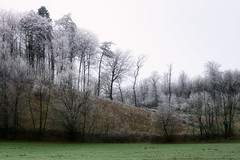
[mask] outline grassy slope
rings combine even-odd
[[[90,133],[97,134],[140,134],[149,135],[153,133],[152,120],[152,113],[145,109],[140,108],[127,105],[117,102],[111,101],[107,99],[99,98],[95,97],[93,103],[93,110],[89,116],[87,120],[86,127],[87,132],[91,126],[92,128]],[[48,119],[46,127],[47,130],[55,130],[62,131],[63,127],[56,122],[63,117],[56,117],[56,115],[52,108],[56,108],[62,105],[60,100],[56,99],[50,107],[49,112]],[[25,129],[31,129],[33,128],[30,111],[28,108],[25,108],[25,116],[23,116],[21,121],[22,125]],[[38,109],[36,109],[34,111],[35,124],[36,123],[38,128],[39,118],[39,114]],[[37,99],[33,99],[32,104],[37,108],[39,102]],[[84,122],[79,122],[82,123]]]
[[[95,104],[96,104],[95,109],[97,109],[100,124],[97,124],[97,127],[105,125],[102,123],[109,124],[110,128],[109,132],[112,133],[120,133],[141,134],[150,134],[153,132],[152,121],[152,113],[148,110],[131,106],[125,105],[121,103],[115,102],[105,99],[96,99]]]
[[[173,159],[177,160],[184,159],[240,159],[240,152],[239,154],[240,143],[224,143],[202,144],[82,144],[46,143],[38,143],[16,142],[0,142],[0,160],[13,160],[22,159],[27,160],[29,159],[34,160],[38,160],[42,159],[47,160],[60,160],[58,159],[71,160],[77,159],[86,160],[141,160],[152,160]]]

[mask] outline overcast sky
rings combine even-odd
[[[106,41],[113,41],[120,48],[124,50],[130,50],[134,55],[143,54],[149,56],[142,71],[142,75],[148,75],[153,71],[166,72],[168,64],[173,64],[173,74],[177,77],[180,71],[184,71],[192,77],[202,74],[204,70],[204,64],[208,61],[215,61],[221,64],[223,69],[235,69],[239,68],[240,54],[240,0],[0,0],[0,7],[4,9],[11,9],[17,11],[27,11],[32,10],[36,11],[41,6],[45,6],[48,10],[52,19],[57,20],[67,13],[71,13],[73,19],[77,26],[87,29],[96,34],[101,42]]]

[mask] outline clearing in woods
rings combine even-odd
[[[15,160],[19,159],[30,160],[57,160],[61,159],[68,160],[159,160],[170,159],[174,160],[191,159],[240,159],[240,143],[210,143],[188,144],[143,144],[145,143],[139,144],[92,144],[64,143],[26,142],[0,142],[0,160]]]

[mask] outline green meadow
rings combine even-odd
[[[91,144],[65,143],[27,142],[0,142],[0,160],[62,160],[128,160],[159,160],[170,159],[174,160],[195,159],[240,159],[240,143],[209,143],[187,144],[131,144]]]

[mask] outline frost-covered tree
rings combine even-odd
[[[191,113],[195,116],[196,116],[197,127],[199,128],[200,136],[202,138],[203,138],[203,134],[205,129],[204,115],[206,95],[205,88],[204,79],[200,77],[196,78],[198,79],[193,80],[192,86],[193,85],[192,89],[192,93],[190,97],[189,96],[189,101],[188,101],[190,109],[189,107],[190,114]],[[191,122],[194,128],[194,122]]]
[[[226,138],[231,136],[233,135],[234,129],[235,118],[237,114],[237,110],[239,105],[240,95],[240,72],[238,71],[232,71],[228,70],[230,71],[225,71],[223,75],[222,81],[220,86],[222,102],[223,115],[224,119],[223,123],[224,125],[224,134]]]
[[[21,19],[20,24],[21,30],[24,35],[25,47],[25,53],[29,64],[34,68],[37,73],[41,74],[41,72],[45,70],[45,62],[47,55],[48,57],[47,50],[49,48],[50,48],[49,44],[51,43],[52,33],[52,28],[51,24],[48,19],[37,14],[33,11],[31,11]]]
[[[150,83],[148,78],[141,80],[138,87],[139,89],[139,95],[138,93],[139,99],[139,105],[142,107],[146,107],[148,104],[150,89]]]
[[[177,84],[176,85],[174,89],[173,90],[173,91],[176,95],[177,97],[182,98],[187,98],[185,99],[189,98],[189,97],[191,93],[191,84],[190,79],[185,72],[181,72],[178,78]]]
[[[220,122],[219,120],[221,119],[220,110],[220,93],[218,87],[221,80],[221,74],[222,74],[220,70],[220,64],[217,63],[213,61],[209,62],[207,62],[205,66],[205,70],[206,76],[205,74],[206,84],[206,88],[205,88],[210,97],[208,97],[209,99],[208,104],[206,109],[207,113],[205,113],[209,120],[208,121],[208,127],[210,134],[215,135],[215,134],[219,134]]]
[[[155,115],[156,117],[156,129],[157,129],[163,132],[163,134],[166,138],[167,141],[171,141],[179,132],[181,129],[181,124],[179,120],[179,117],[177,116],[175,108],[176,108],[176,103],[174,98],[173,100],[172,88],[173,84],[172,79],[172,65],[169,65],[168,71],[164,76],[164,80],[163,84],[164,84],[163,88],[163,92],[164,94],[162,98],[162,102],[159,105],[157,109],[157,111]]]
[[[38,10],[37,14],[43,17],[47,17],[46,18],[50,20],[48,21],[51,21],[50,17],[50,13],[48,11],[45,6],[41,6]]]
[[[119,79],[123,80],[126,77],[130,70],[131,66],[130,60],[130,56],[128,52],[124,52],[120,50],[116,50],[114,53],[114,54],[107,62],[105,66],[105,70],[103,74],[103,78],[105,79],[105,91],[107,92],[107,96],[112,100],[113,100],[113,93],[114,85]]]
[[[97,96],[100,96],[101,84],[101,79],[102,67],[102,63],[105,57],[107,58],[111,58],[113,54],[113,52],[111,48],[111,46],[115,43],[111,42],[103,42],[100,47],[101,51],[100,52],[100,56],[98,68],[98,75],[97,90]]]
[[[16,14],[9,11],[0,10],[0,52],[0,58],[11,58],[9,57],[14,58],[20,55],[21,55],[21,47],[20,49],[21,43],[19,30],[19,26],[20,16]]]
[[[78,88],[79,90],[84,92],[91,89],[90,84],[92,78],[91,75],[92,70],[94,65],[96,65],[96,55],[98,51],[99,45],[99,43],[97,37],[92,33],[86,30],[82,29],[78,29],[76,35],[75,40],[76,48],[76,52],[77,62],[79,66],[78,69]]]
[[[159,104],[160,100],[160,94],[159,90],[160,84],[160,78],[159,73],[155,71],[155,72],[152,73],[149,79],[150,87],[150,91],[148,97],[148,107],[153,108],[157,108]]]
[[[65,15],[61,18],[55,22],[55,39],[57,44],[56,45],[58,46],[55,46],[57,50],[57,55],[61,64],[61,70],[65,70],[67,68],[67,64],[63,64],[65,63],[60,61],[64,61],[66,59],[71,63],[69,64],[71,69],[73,68],[73,62],[75,57],[77,53],[78,48],[77,47],[74,40],[75,40],[76,33],[77,31],[77,27],[75,23],[73,21],[70,14],[66,14],[68,15]]]
[[[140,69],[142,68],[146,58],[146,56],[142,55],[140,56],[139,56],[135,65],[135,69],[133,75],[134,80],[133,81],[133,97],[134,105],[137,106],[138,106],[137,93],[137,91],[136,90],[138,77],[140,73]]]

